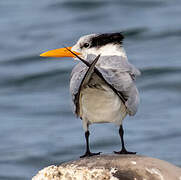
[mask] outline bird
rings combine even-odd
[[[113,151],[117,154],[136,154],[136,152],[127,151],[124,141],[124,136],[123,121],[127,115],[134,116],[137,112],[140,101],[139,93],[135,83],[136,77],[142,73],[134,65],[129,62],[123,44],[124,36],[122,32],[116,32],[112,33],[101,33],[85,35],[79,38],[79,39],[73,46],[56,49],[45,52],[39,55],[45,57],[71,57],[79,62],[74,67],[71,73],[70,80],[70,91],[72,98],[73,106],[73,110],[77,117],[79,117],[82,121],[83,128],[85,132],[86,148],[85,154],[79,157],[83,158],[100,154],[102,152],[94,153],[90,151],[89,142],[89,138],[90,134],[89,130],[89,126],[94,123],[113,123],[119,126],[119,133],[122,147],[120,151]]]

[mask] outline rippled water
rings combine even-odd
[[[71,104],[69,92],[69,77],[71,70],[76,63],[68,59],[48,59],[40,58],[39,54],[43,51],[64,46],[71,46],[81,35],[92,33],[124,31],[126,36],[125,46],[130,62],[136,65],[142,71],[142,75],[137,81],[141,97],[141,103],[139,111],[135,117],[127,117],[124,123],[126,133],[125,138],[128,150],[136,151],[140,154],[159,158],[170,162],[181,167],[181,125],[180,121],[181,113],[180,109],[181,105],[181,65],[180,61],[181,53],[181,2],[177,0],[148,0],[96,1],[56,0],[22,1],[0,0],[0,112],[1,121],[0,132],[0,180],[24,180],[32,177],[40,169],[51,164],[58,164],[64,161],[75,159],[84,153],[84,134],[80,120],[75,118],[71,110]],[[93,151],[101,151],[105,153],[111,153],[120,147],[118,128],[110,124],[102,124],[91,126],[91,147]]]

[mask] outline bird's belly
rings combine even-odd
[[[88,87],[83,89],[81,92],[80,97],[80,109],[81,115],[83,120],[88,122],[89,124],[94,123],[100,123],[113,122],[119,125],[120,125],[122,121],[126,115],[127,114],[125,105],[123,103],[116,93],[110,88],[106,85],[104,85],[100,88]]]

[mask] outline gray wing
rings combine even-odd
[[[139,94],[135,84],[135,77],[141,74],[139,70],[131,64],[128,61],[126,57],[116,56],[102,56],[102,60],[101,57],[99,61],[100,64],[98,68],[98,69],[101,73],[107,82],[112,85],[115,89],[123,95],[126,100],[125,104],[127,108],[129,116],[130,115],[134,115],[137,111],[139,103]]]
[[[76,112],[76,106],[78,102],[77,96],[79,89],[79,88],[84,77],[88,69],[88,67],[84,64],[80,62],[80,63],[77,64],[73,69],[71,73],[70,80],[70,92],[72,97],[73,105],[73,111]]]
[[[140,75],[141,73],[135,66],[128,62],[127,57],[117,56],[101,56],[99,62],[97,63],[101,68],[106,70],[107,69],[115,71],[113,70],[119,70],[119,72],[128,72],[130,74],[135,76],[135,77]]]
[[[124,58],[120,56],[101,56],[98,61],[96,65],[96,66],[107,82],[108,83],[114,87],[121,95],[123,95],[126,100],[125,104],[127,108],[129,115],[134,115],[137,111],[138,106],[139,102],[139,94],[134,82],[136,75],[140,75],[140,71],[133,66],[133,65],[128,62],[126,57]],[[88,68],[87,66],[80,62],[73,69],[71,74],[70,85],[70,90],[74,104],[74,112],[76,109],[76,101],[77,103],[76,96],[77,94],[81,83],[83,79]],[[91,63],[95,58],[95,56],[93,55],[89,55],[86,60],[87,61]]]
[[[80,115],[80,103],[79,105],[80,92],[82,88],[89,84],[91,78],[94,72],[95,66],[100,57],[100,55],[98,55],[90,65],[89,67],[84,70],[86,70],[86,72],[82,71],[79,72],[78,76],[81,77],[81,81],[79,81],[79,77],[77,83],[75,79],[73,79],[74,76],[77,80],[76,73],[77,71],[74,70],[84,69],[85,68],[83,68],[79,66],[76,67],[76,69],[74,69],[73,75],[71,79],[72,80],[70,84],[72,85],[70,86],[72,91],[72,93],[75,89],[77,91],[73,93],[73,100],[75,106],[74,109],[75,114],[78,116]],[[75,81],[76,84],[75,85],[73,81]],[[82,74],[84,75],[82,78]],[[78,86],[78,91],[77,89]],[[78,83],[80,82],[80,84]],[[72,89],[74,88],[74,90]],[[81,73],[81,76],[80,75]]]
[[[98,68],[99,70],[102,74],[106,81],[114,87],[117,91],[121,93],[126,101],[125,104],[127,108],[128,112],[129,115],[134,116],[137,111],[137,110],[139,103],[139,94],[135,84],[134,80],[131,75],[127,72],[121,72],[118,70],[117,69],[111,72],[109,71],[111,70],[107,70],[99,68]]]

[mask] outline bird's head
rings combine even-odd
[[[73,51],[75,54],[81,56],[82,58],[86,58],[88,54],[92,54],[97,56],[97,55],[101,54],[103,56],[108,56],[115,55],[122,56],[126,56],[122,44],[124,37],[121,33],[107,33],[105,34],[92,34],[83,36],[78,40],[76,44],[71,47],[57,49],[49,51],[46,52],[41,54],[40,56],[53,57],[71,57],[76,58],[69,50]]]

